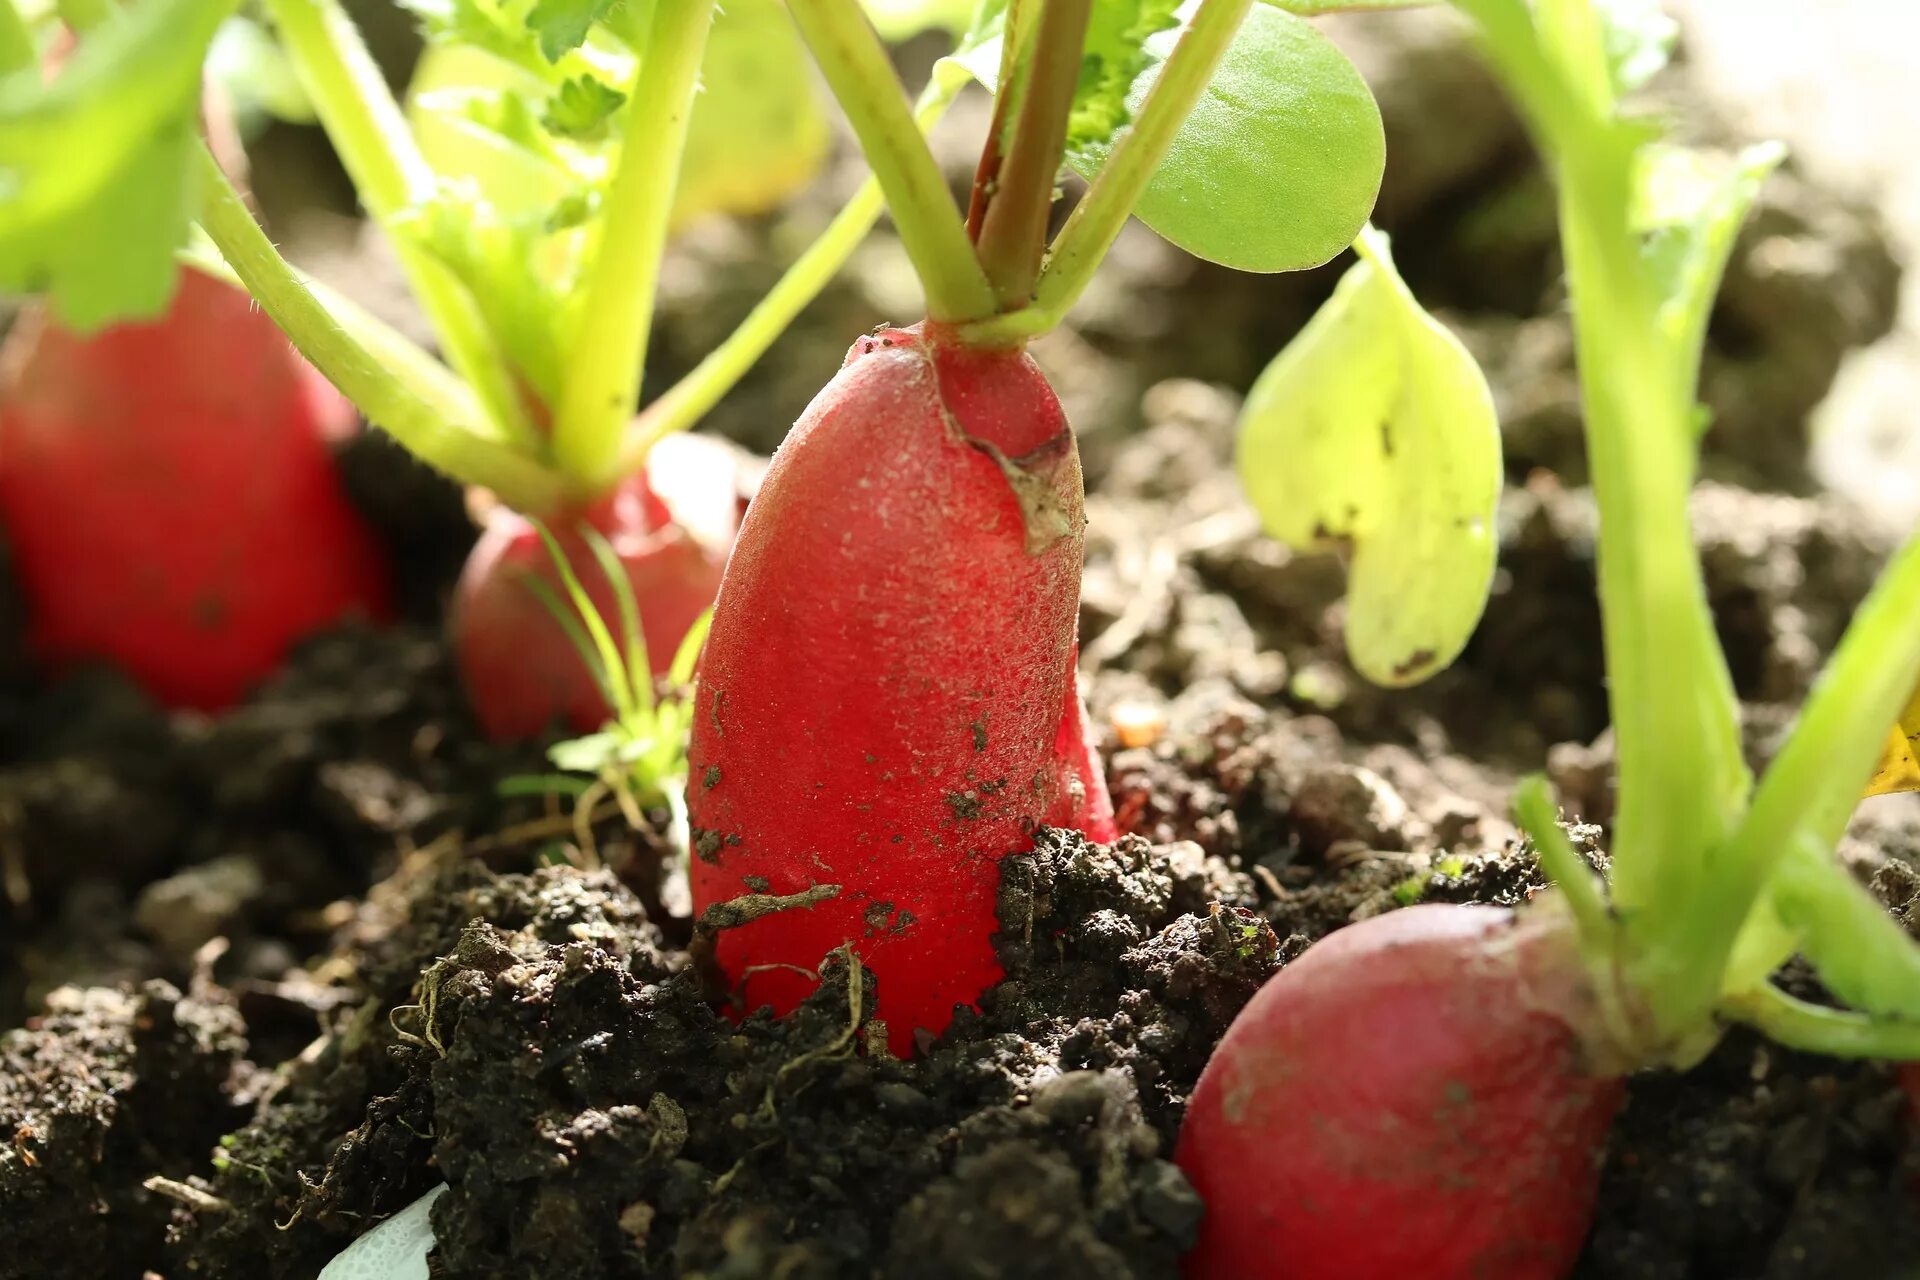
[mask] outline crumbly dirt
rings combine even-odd
[[[687,949],[693,930],[659,830],[595,825],[601,868],[585,869],[564,813],[495,790],[541,757],[478,739],[437,628],[471,533],[457,493],[371,437],[348,448],[342,472],[401,567],[406,624],[317,637],[241,709],[217,720],[165,716],[109,673],[36,673],[19,643],[24,607],[0,573],[0,1028],[0,1216],[0,1280],[134,1277],[306,1280],[349,1240],[442,1180],[435,1275],[467,1278],[1171,1277],[1204,1209],[1168,1158],[1191,1085],[1229,1021],[1264,979],[1332,929],[1418,901],[1524,903],[1544,879],[1504,814],[1514,777],[1546,767],[1566,803],[1577,848],[1604,869],[1611,785],[1592,538],[1547,194],[1517,126],[1442,19],[1404,14],[1335,24],[1382,95],[1396,164],[1378,214],[1409,277],[1486,361],[1509,433],[1500,576],[1482,628],[1455,667],[1415,691],[1372,690],[1343,663],[1338,557],[1289,553],[1260,536],[1228,467],[1237,396],[1331,286],[1339,268],[1257,281],[1191,262],[1131,227],[1075,321],[1039,349],[1084,435],[1091,521],[1082,622],[1090,700],[1126,838],[1109,848],[1056,832],[1004,864],[998,946],[1008,977],[913,1062],[891,1060],[869,1022],[875,980],[842,955],[822,957],[820,991],[788,1019],[723,1017]],[[1803,426],[1844,352],[1886,330],[1896,278],[1873,216],[1788,177],[1774,184],[1734,263],[1705,372],[1715,418],[1693,513],[1755,760],[1764,760],[1888,549],[1883,534],[1810,483]],[[1794,1055],[1735,1032],[1694,1072],[1636,1078],[1615,1131],[1580,1280],[1895,1280],[1920,1270],[1920,1148],[1885,1069]],[[850,166],[788,220],[698,228],[667,271],[656,386],[730,326],[857,173]],[[861,329],[912,301],[896,247],[880,236],[713,420],[733,439],[768,448]],[[1920,937],[1920,803],[1893,797],[1865,806],[1840,854]]]

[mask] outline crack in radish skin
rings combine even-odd
[[[690,868],[696,909],[757,890],[788,895],[828,881],[844,886],[839,898],[730,929],[716,940],[716,957],[744,1008],[790,1009],[814,987],[805,977],[832,948],[850,943],[878,980],[878,1010],[896,1054],[911,1053],[917,1029],[935,1035],[1002,974],[992,946],[1000,858],[1029,848],[1037,825],[1075,826],[1097,839],[1113,838],[1111,810],[1076,686],[1076,630],[1084,516],[1078,453],[1056,397],[1024,352],[963,350],[919,329],[884,329],[855,343],[840,373],[809,407],[772,461],[730,560],[701,667],[703,699],[717,713],[697,720],[689,755],[693,775],[720,779],[690,797],[690,822],[730,838]],[[874,929],[866,917],[880,903],[889,907],[889,926]]]

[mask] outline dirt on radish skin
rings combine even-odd
[[[55,668],[101,660],[122,668],[166,704],[213,710],[227,706],[275,670],[294,641],[353,614],[381,620],[389,613],[388,568],[376,540],[343,492],[330,449],[358,423],[352,407],[295,353],[279,330],[239,289],[187,270],[168,315],[153,323],[121,325],[84,339],[36,315],[21,321],[0,358],[0,517],[30,609],[30,646]]]
[[[1584,976],[1564,918],[1528,918],[1500,908],[1435,904],[1407,908],[1339,930],[1269,981],[1230,1027],[1194,1090],[1176,1158],[1209,1206],[1198,1245],[1185,1264],[1189,1277],[1306,1280],[1378,1280],[1415,1275],[1431,1280],[1558,1280],[1570,1271],[1590,1223],[1606,1134],[1625,1091],[1621,1078],[1590,1074],[1579,1038],[1550,1001],[1579,990]]]
[[[652,670],[663,675],[688,631],[713,603],[739,520],[742,484],[737,452],[704,436],[673,436],[655,445],[643,470],[573,519],[556,516],[548,525],[574,572],[617,639],[619,633],[617,597],[580,531],[582,523],[605,536],[623,567],[634,595]],[[612,712],[583,657],[528,579],[544,583],[558,601],[569,599],[557,568],[533,521],[505,507],[494,507],[463,571],[456,592],[451,624],[459,667],[480,723],[496,742],[532,738],[557,722],[578,733],[600,728]]]
[[[1002,973],[991,944],[999,859],[1025,848],[1042,822],[1111,836],[1111,809],[1082,718],[1074,668],[1084,501],[1076,445],[1051,387],[1023,351],[970,351],[916,329],[885,329],[854,344],[838,377],[811,404],[771,463],[730,560],[703,660],[690,758],[695,910],[748,895],[794,895],[828,885],[837,896],[755,919],[720,934],[716,957],[744,1007],[791,1008],[818,985],[811,975],[829,951],[850,940],[879,979],[880,1015],[895,1053],[911,1053],[917,1029],[936,1035]]]

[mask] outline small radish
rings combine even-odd
[[[713,603],[740,515],[740,469],[734,452],[711,438],[680,435],[661,440],[649,453],[645,468],[572,518],[556,517],[547,524],[604,619],[619,618],[614,590],[601,574],[578,529],[584,523],[607,537],[633,588],[650,665],[657,675],[665,672],[686,633]],[[451,624],[457,664],[482,727],[496,741],[531,737],[558,722],[579,733],[597,729],[612,714],[593,674],[530,579],[545,583],[560,600],[566,598],[554,563],[534,522],[502,505],[489,512],[481,538],[470,555],[456,590]]]
[[[30,643],[55,668],[93,660],[112,662],[169,705],[215,710],[230,704],[275,670],[292,643],[347,616],[384,617],[389,609],[388,573],[376,538],[348,502],[334,469],[329,446],[357,425],[353,407],[304,362],[245,292],[190,269],[165,317],[81,337],[34,313],[20,321],[0,358],[0,517],[30,609]]]
[[[968,350],[932,327],[883,330],[854,344],[838,377],[813,401],[775,457],[740,531],[704,654],[689,761],[696,908],[752,893],[793,894],[824,883],[841,886],[837,899],[773,914],[721,934],[716,957],[750,1006],[791,1007],[815,986],[806,976],[829,950],[851,939],[879,980],[879,1012],[897,1054],[910,1051],[916,1028],[935,1034],[1002,974],[991,943],[1000,858],[1027,847],[1038,823],[1078,827],[1098,839],[1112,839],[1111,807],[1087,746],[1075,680],[1075,634],[1084,524],[1078,451],[1052,389],[1020,349]]]
[[[1186,1275],[1241,1280],[1367,1280],[1419,1276],[1426,1280],[1553,1280],[1567,1272],[1587,1232],[1605,1135],[1623,1094],[1619,1076],[1593,1072],[1586,1036],[1563,1011],[1584,1007],[1585,973],[1564,917],[1538,918],[1489,906],[1419,905],[1350,925],[1317,944],[1267,983],[1230,1027],[1194,1090],[1176,1158],[1207,1204],[1199,1246],[1187,1258]]]

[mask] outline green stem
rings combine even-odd
[[[37,47],[31,30],[13,0],[0,0],[0,75],[34,66],[38,57]]]
[[[428,379],[401,379],[348,333],[277,252],[209,151],[202,147],[197,156],[203,195],[202,225],[249,292],[307,359],[377,425],[424,462],[447,472],[461,482],[487,486],[518,511],[539,512],[551,508],[561,496],[560,479],[508,442],[493,435],[466,387],[456,396],[448,394],[445,384]]]
[[[708,353],[697,366],[635,418],[622,449],[617,470],[624,475],[638,470],[651,446],[665,436],[691,428],[727,394],[843,266],[877,221],[884,204],[878,181],[870,176],[811,246],[788,269],[728,338]],[[916,107],[916,124],[924,132],[932,130],[969,76],[953,64],[941,62]]]
[[[1565,897],[1584,943],[1597,943],[1611,936],[1611,915],[1595,873],[1576,852],[1558,820],[1558,808],[1545,778],[1534,774],[1522,780],[1516,788],[1512,804],[1516,821],[1532,840],[1542,865]]]
[[[1045,248],[1048,219],[1056,189],[1091,10],[1091,0],[1045,0],[1031,59],[1023,72],[1024,87],[1010,141],[1002,153],[985,204],[976,241],[976,255],[994,289],[1002,310],[1011,310],[1030,302]]]
[[[556,463],[588,494],[617,483],[621,439],[637,407],[662,258],[698,75],[716,0],[673,0],[653,5],[651,26],[626,110],[627,127],[609,189],[589,274],[589,285],[564,378],[552,439]]]
[[[1723,998],[1718,1007],[1721,1016],[1751,1025],[1771,1039],[1790,1048],[1836,1057],[1893,1060],[1920,1060],[1920,1022],[1893,1018],[1879,1018],[1817,1005],[1790,996],[1769,984]]]
[[[1719,852],[1714,869],[1716,894],[1697,922],[1702,945],[1731,945],[1764,887],[1788,852],[1798,846],[1830,851],[1839,840],[1877,760],[1887,725],[1895,723],[1920,677],[1920,535],[1913,536],[1895,556],[1855,615],[1815,686],[1784,746],[1768,767],[1738,833]]]
[[[267,0],[266,7],[281,35],[297,74],[369,213],[391,234],[402,270],[451,365],[472,384],[488,412],[509,436],[531,451],[538,444],[508,362],[468,291],[442,262],[406,233],[391,231],[395,216],[435,194],[435,175],[416,144],[408,124],[351,18],[337,0]]]
[[[1601,527],[1597,558],[1609,692],[1618,761],[1612,899],[1626,945],[1621,963],[1629,984],[1644,997],[1653,1022],[1678,1045],[1695,1040],[1710,1021],[1732,939],[1703,940],[1694,921],[1721,897],[1709,863],[1744,811],[1749,788],[1730,676],[1714,632],[1687,509],[1696,462],[1692,388],[1680,372],[1687,357],[1659,322],[1659,300],[1630,217],[1640,131],[1615,119],[1600,29],[1585,0],[1533,6],[1526,0],[1455,0],[1480,24],[1488,56],[1520,105],[1556,176],[1590,467]]]
[[[1017,341],[1043,333],[1059,324],[1086,288],[1207,84],[1251,6],[1253,0],[1202,0],[1188,29],[1182,35],[1135,119],[1059,232],[1033,291],[1033,306],[986,323],[965,328],[963,338],[984,343]]]
[[[853,127],[886,200],[903,245],[921,281],[930,319],[958,324],[991,315],[996,309],[993,291],[976,258],[963,221],[934,158],[914,120],[885,49],[855,0],[789,0],[789,8],[823,73]]]

